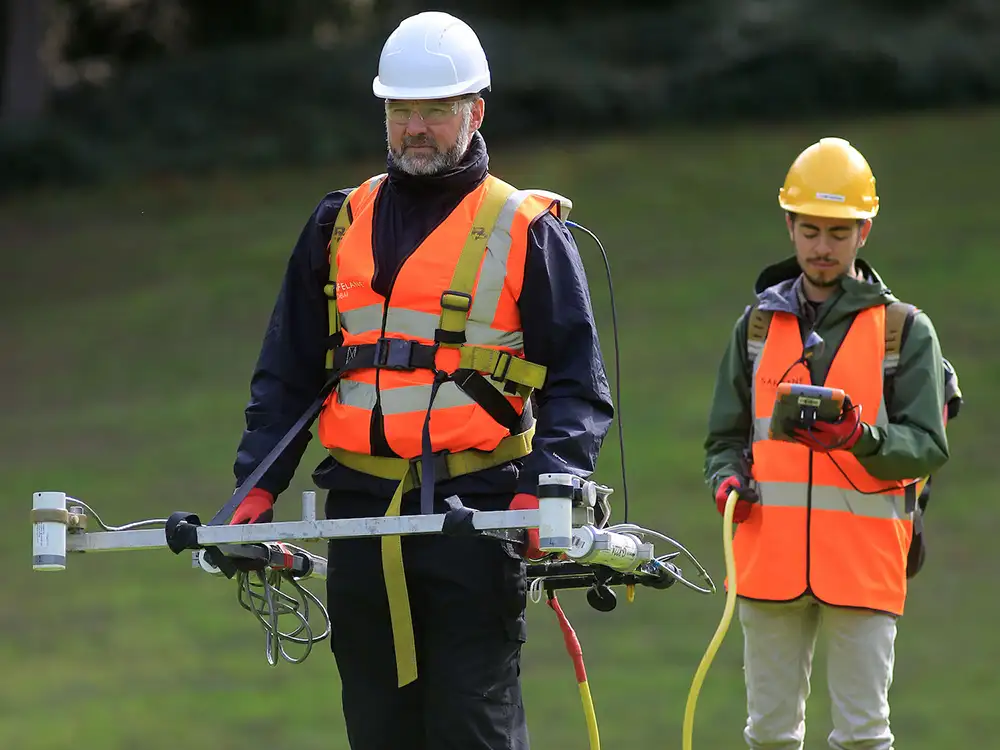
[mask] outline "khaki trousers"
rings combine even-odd
[[[896,618],[889,615],[825,605],[808,596],[792,602],[776,603],[739,600],[739,617],[744,635],[744,666],[747,694],[748,716],[744,736],[747,746],[756,750],[802,750],[806,729],[805,718],[815,646],[821,630],[826,640],[828,657],[828,685],[833,725],[827,744],[835,750],[893,750],[894,737],[890,730],[888,694],[892,682]]]

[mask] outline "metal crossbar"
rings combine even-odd
[[[526,563],[532,601],[538,601],[541,592],[585,587],[590,604],[603,612],[615,608],[614,586],[628,586],[630,598],[636,584],[664,590],[677,582],[699,593],[714,594],[716,585],[695,557],[672,538],[630,523],[606,526],[607,516],[595,527],[593,509],[611,490],[569,482],[568,475],[547,475],[566,490],[542,493],[537,510],[480,511],[466,508],[457,497],[447,498],[450,513],[317,520],[315,492],[303,492],[300,520],[238,525],[203,525],[195,514],[175,513],[168,519],[156,518],[110,527],[88,503],[59,492],[35,492],[32,514],[34,570],[63,571],[71,554],[168,548],[176,554],[190,550],[192,567],[237,580],[239,606],[253,613],[265,632],[267,662],[275,666],[279,657],[296,664],[304,660],[315,643],[330,636],[329,614],[320,599],[301,584],[308,579],[327,577],[327,559],[294,544],[335,539],[436,534],[493,536],[508,543],[521,543],[525,529],[538,528],[545,559]],[[682,554],[694,565],[705,587],[685,578],[676,559]],[[652,548],[663,541],[675,546],[676,551],[656,556]],[[285,649],[290,642],[304,647],[305,653],[296,658]],[[314,615],[323,622],[318,635],[309,619]],[[279,619],[294,621],[292,630],[280,628]],[[86,530],[92,518],[102,530]]]

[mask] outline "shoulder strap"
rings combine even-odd
[[[886,307],[885,324],[885,355],[883,361],[883,399],[887,407],[892,398],[894,389],[894,377],[898,367],[901,352],[915,315],[920,310],[915,305],[899,301],[889,303]]]
[[[489,347],[466,344],[466,327],[473,300],[473,293],[484,257],[488,250],[488,242],[505,208],[518,191],[503,180],[490,176],[486,192],[478,208],[455,268],[449,289],[442,294],[439,328],[435,331],[435,339],[441,347],[460,349],[459,369],[452,375],[456,383],[468,396],[478,403],[498,422],[514,433],[520,430],[531,410],[519,415],[501,392],[480,373],[485,371],[506,390],[527,399],[533,389],[539,388],[544,384],[547,368]]]
[[[442,347],[461,347],[465,342],[465,329],[472,300],[472,295],[489,240],[504,208],[517,189],[502,180],[491,175],[487,190],[474,218],[472,229],[467,237],[455,269],[450,287],[442,297],[442,311],[439,330],[435,333]],[[521,192],[525,198],[533,195],[551,200],[556,207],[558,218],[565,223],[572,208],[572,201],[564,196],[546,190],[530,189]]]
[[[351,204],[359,189],[364,185],[370,194],[378,185],[387,174],[383,173],[371,178],[361,185],[352,189],[343,202],[336,218],[328,247],[329,253],[329,283],[324,286],[324,292],[328,299],[329,335],[326,357],[326,371],[331,371],[334,366],[334,337],[340,332],[339,313],[337,306],[336,280],[337,274],[337,255],[339,244],[350,225],[352,220],[352,213]]]
[[[904,302],[891,302],[886,307],[885,336],[885,356],[883,364],[884,377],[891,378],[898,365],[900,353],[914,315],[919,310],[915,306]],[[772,317],[772,312],[760,310],[755,304],[749,311],[747,329],[747,349],[748,359],[752,363],[761,352],[766,338]]]
[[[919,310],[915,306],[904,302],[897,301],[889,303],[886,307],[885,328],[885,357],[883,363],[884,378],[891,378],[897,369],[901,350],[914,315]]]
[[[916,306],[901,302],[889,303],[886,312],[886,357],[884,365],[884,374],[888,389],[898,364],[900,352],[915,315],[920,310]],[[947,359],[943,358],[945,374],[945,403],[948,408],[947,416],[949,420],[956,416],[962,404],[963,398],[958,382],[958,376],[953,366]]]
[[[506,202],[517,191],[514,187],[499,179],[491,176],[484,196],[477,210],[454,271],[450,288],[443,293],[441,300],[442,311],[436,337],[442,347],[457,348],[464,344],[467,319],[472,303],[472,294],[483,258],[487,250],[487,242]]]
[[[536,195],[553,200],[559,204],[563,221],[573,203],[554,193],[538,190],[517,191],[514,187],[493,176],[479,207],[457,263],[449,289],[442,296],[442,309],[439,327],[435,335],[441,347],[460,348],[459,369],[490,372],[494,380],[502,383],[526,399],[531,390],[543,387],[546,374],[545,367],[491,348],[466,344],[465,330],[472,303],[472,296],[489,240],[508,201],[519,191],[526,197]]]
[[[751,364],[751,372],[754,362],[762,351],[773,315],[772,311],[761,310],[755,303],[749,310],[747,328],[747,352],[748,360]]]

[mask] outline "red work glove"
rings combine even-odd
[[[808,428],[797,428],[794,432],[795,440],[815,451],[825,453],[835,450],[850,450],[862,436],[863,432],[859,409],[849,408],[837,422],[816,422]]]
[[[722,482],[717,491],[715,497],[717,508],[720,514],[724,515],[729,494],[734,490],[738,491],[739,497],[733,511],[733,522],[740,523],[746,521],[752,509],[752,505],[758,501],[756,493],[748,487],[746,482],[740,476],[730,476]]]
[[[542,552],[539,548],[540,541],[538,528],[526,528],[527,538],[524,550],[522,552],[522,556],[529,560],[539,560],[545,557],[546,553]],[[518,493],[513,498],[509,506],[508,510],[537,510],[539,507],[537,496],[524,493]]]
[[[248,492],[235,511],[229,525],[248,523],[270,523],[273,518],[274,497],[271,493],[265,490],[255,487]]]

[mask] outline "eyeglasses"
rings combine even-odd
[[[414,113],[417,113],[426,124],[441,124],[457,114],[463,100],[434,100],[430,101],[409,102],[401,101],[388,101],[384,104],[388,119],[395,124],[407,124]]]

